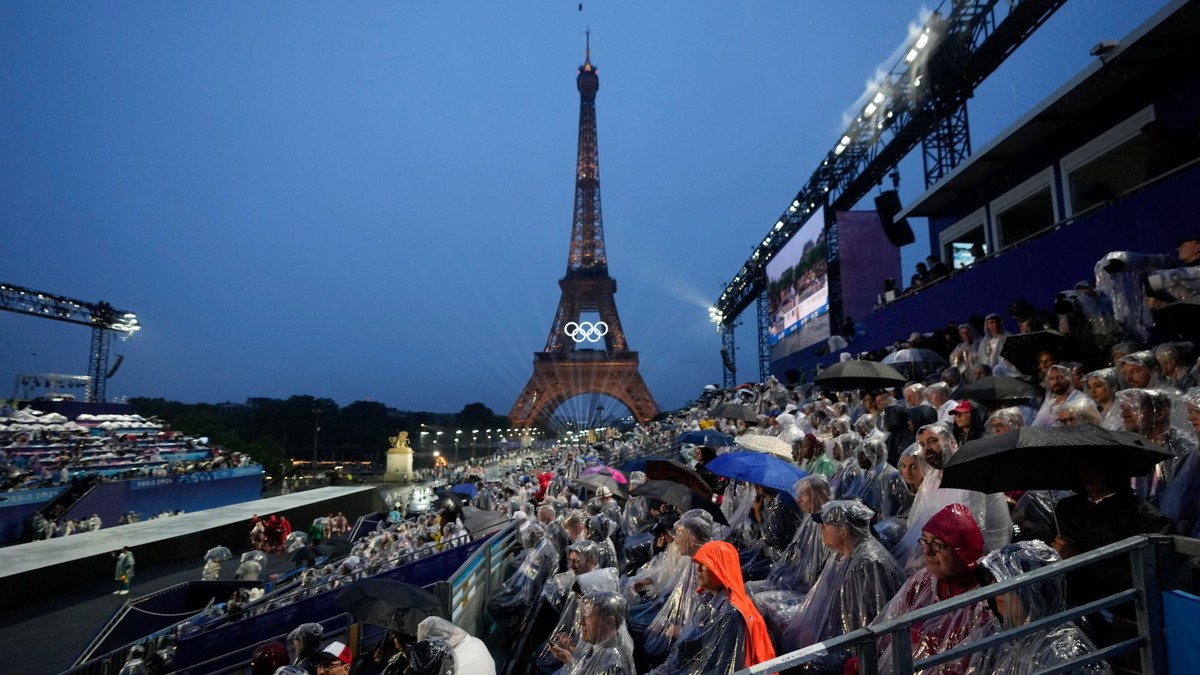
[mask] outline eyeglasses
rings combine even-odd
[[[1074,416],[1056,417],[1056,424],[1063,426],[1072,426],[1076,423],[1076,419]]]
[[[928,554],[935,555],[944,550],[951,548],[949,544],[935,540],[928,540],[921,538],[918,542],[922,550]]]

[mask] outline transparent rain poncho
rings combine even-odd
[[[202,571],[202,580],[216,580],[219,578],[221,569],[220,564],[217,560],[209,560],[205,562]]]
[[[457,675],[454,665],[453,650],[443,639],[436,637],[429,637],[417,642],[405,650],[410,664],[405,675]]]
[[[772,490],[762,498],[760,511],[762,520],[759,526],[762,541],[766,544],[769,553],[773,559],[776,552],[785,547],[792,540],[802,515],[795,503],[785,495],[776,493]]]
[[[941,487],[942,470],[929,466],[925,472],[923,482],[915,497],[909,516],[905,535],[891,551],[909,574],[923,565],[917,542],[921,535],[922,529],[932,516],[950,504],[962,504],[970,511],[983,534],[985,551],[996,550],[1010,542],[1012,535],[1012,522],[1006,499],[1002,493],[986,494],[974,491]],[[957,444],[946,426],[936,423],[921,428],[920,432],[933,431],[941,450],[941,462],[943,466],[957,450]]]
[[[839,463],[830,479],[831,493],[835,499],[844,499],[847,491],[854,489],[865,473],[858,462],[857,455],[862,443],[858,437],[844,435],[833,439],[832,447],[833,457]]]
[[[645,629],[643,636],[643,645],[648,658],[653,662],[664,657],[683,626],[693,613],[699,597],[695,592],[697,585],[692,557],[700,547],[712,539],[713,524],[711,515],[701,510],[692,510],[685,513],[676,525],[674,545],[685,559],[665,596],[660,596],[663,604]],[[635,630],[638,626],[632,623],[631,630]],[[631,621],[635,618],[631,611]]]
[[[616,593],[619,584],[617,572],[612,568],[603,568],[579,575],[563,607],[562,613],[546,641],[537,649],[532,664],[533,672],[550,675],[563,666],[563,662],[556,656],[554,647],[562,648],[567,653],[574,653],[583,643],[581,629],[581,623],[583,616],[580,611],[583,607],[582,597],[590,593],[597,592]],[[628,632],[624,625],[624,603],[622,610],[622,625],[618,632],[621,644],[632,653],[633,644]]]
[[[1173,461],[1179,463],[1173,478],[1163,489],[1159,499],[1159,509],[1176,523],[1176,533],[1195,538],[1200,532],[1200,449],[1193,445],[1182,457]],[[1200,388],[1192,388],[1183,396],[1184,410],[1200,410]]]
[[[285,548],[288,553],[292,553],[306,545],[308,538],[307,533],[298,530],[290,533],[285,539]]]
[[[855,476],[850,483],[843,486],[841,499],[859,499],[870,508],[880,519],[886,519],[898,513],[911,504],[912,497],[904,483],[897,469],[887,463],[886,448],[882,442],[868,440],[862,444],[854,461],[859,462],[860,469],[863,461],[870,463],[870,468]]]
[[[1109,430],[1124,430],[1124,425],[1120,413],[1120,407],[1117,402],[1116,395],[1120,387],[1120,381],[1116,369],[1110,367],[1097,370],[1086,374],[1083,379],[1085,393],[1100,407],[1102,427]],[[1095,389],[1102,389],[1104,393],[1099,395],[1099,399],[1106,397],[1104,405],[1100,403],[1097,396],[1092,394]]]
[[[618,563],[615,546],[612,540],[612,536],[618,528],[617,524],[605,514],[588,517],[586,525],[586,538],[597,544],[599,565],[603,567],[616,567]]]
[[[592,590],[583,596],[579,613],[584,624],[580,631],[581,641],[572,654],[571,662],[562,669],[562,675],[632,675],[636,672],[633,661],[631,644],[627,642],[628,634],[625,628],[626,603],[620,595],[611,591]]]
[[[262,564],[256,560],[251,559],[241,563],[236,570],[234,576],[236,580],[258,581],[262,572]]]
[[[771,625],[773,616],[784,610],[798,605],[815,582],[824,566],[829,553],[822,540],[821,528],[808,514],[818,510],[830,499],[828,481],[820,474],[806,476],[798,481],[795,490],[797,501],[806,512],[800,522],[792,541],[783,551],[772,567],[765,580],[747,582],[746,587],[760,611]]]
[[[561,612],[568,595],[576,579],[576,570],[568,569],[567,571],[555,574],[547,581],[542,590],[542,599],[556,612]],[[568,546],[568,561],[573,555],[578,562],[579,570],[585,573],[595,569],[601,555],[601,545],[589,540],[585,540]]]
[[[1134,477],[1134,487],[1139,496],[1154,504],[1159,504],[1162,495],[1179,472],[1186,458],[1196,447],[1196,440],[1191,426],[1186,423],[1186,408],[1181,399],[1178,407],[1174,398],[1164,392],[1148,389],[1125,389],[1117,393],[1117,403],[1121,408],[1126,430],[1136,433],[1173,454],[1175,459],[1159,462],[1148,476]]]
[[[786,622],[776,626],[781,638],[781,651],[791,651],[856,630],[870,623],[903,583],[903,575],[895,560],[870,534],[871,510],[858,501],[831,501],[821,509],[821,517],[828,527],[841,527],[853,543],[850,555],[830,555],[818,579],[801,604],[791,614],[783,613],[777,618]]]
[[[626,503],[624,519],[622,525],[626,537],[647,531],[654,524],[654,518],[650,514],[647,498],[643,496],[632,495]],[[636,471],[630,473],[629,485],[631,490],[645,482],[646,478],[644,472]]]
[[[456,674],[480,673],[484,675],[495,675],[495,662],[482,641],[451,622],[441,617],[431,616],[421,621],[417,628],[416,640],[437,639],[443,641],[451,650]]]
[[[288,634],[286,644],[290,652],[296,650],[299,641],[299,651],[292,654],[294,665],[307,665],[308,658],[319,649],[324,629],[320,623],[310,622],[300,624]]]
[[[902,450],[897,461],[901,467],[911,464],[915,464],[915,470],[919,475],[916,488],[912,487],[901,477],[905,494],[901,511],[889,517],[878,520],[874,525],[874,531],[881,544],[890,551],[896,549],[907,531],[908,518],[913,506],[916,490],[920,487],[924,474],[929,471],[930,467],[924,458],[919,445],[915,442]]]
[[[1165,384],[1181,391],[1188,389],[1196,384],[1195,374],[1188,368],[1183,358],[1184,352],[1190,352],[1192,348],[1190,343],[1165,342],[1156,346],[1151,351],[1159,364],[1162,379]]]
[[[623,581],[621,590],[632,612],[634,607],[653,600],[658,597],[661,590],[669,587],[670,582],[682,567],[683,557],[674,545],[667,545],[664,549],[632,573]],[[660,516],[650,533],[656,540],[660,533],[673,533],[675,525],[679,518],[676,514],[668,513]],[[642,626],[643,630],[653,617],[652,614]]]
[[[688,675],[695,673],[730,675],[742,669],[773,657],[774,652],[762,619],[744,593],[736,552],[728,542],[716,541],[704,546],[696,555],[696,561],[706,566],[710,574],[718,579],[723,588],[716,591],[700,587],[694,581],[688,591],[698,598],[692,613],[680,627],[678,637],[672,646],[665,662],[650,671],[651,675]]]
[[[1118,361],[1116,367],[1123,389],[1157,389],[1163,386],[1163,382],[1158,361],[1150,350],[1142,350],[1127,354]]]
[[[554,543],[548,537],[539,542],[517,570],[486,603],[487,612],[504,633],[517,628],[537,597],[549,577],[558,569],[560,554]]]
[[[991,649],[973,655],[969,672],[981,675],[1018,675],[1046,670],[1095,651],[1095,647],[1078,626],[1071,622],[1065,623],[1011,640]],[[1060,575],[1002,595],[992,602],[995,617],[988,629],[976,635],[980,638],[1003,629],[1015,628],[1059,613],[1067,608],[1064,580]],[[1024,541],[1008,545],[979,559],[977,575],[998,583],[1012,579],[1060,561],[1060,556],[1043,541]],[[1113,671],[1102,662],[1071,671],[1091,675],[1107,675]]]
[[[1150,309],[1146,305],[1145,287],[1143,281],[1146,274],[1159,269],[1167,269],[1178,266],[1178,260],[1175,256],[1118,251],[1108,253],[1095,264],[1096,290],[1111,298],[1114,317],[1129,335],[1141,341],[1147,340],[1154,322]]]
[[[974,604],[944,613],[912,626],[911,642],[913,662],[949,650],[971,637],[986,633],[992,615],[984,602]],[[952,580],[941,580],[924,567],[909,578],[875,619],[876,624],[893,619],[901,615],[956,596],[977,587],[976,581],[968,575],[969,584],[952,585]],[[982,536],[974,518],[962,505],[953,504],[935,514],[925,525],[923,531],[944,541],[967,569],[971,569],[981,552]],[[891,640],[886,637],[879,641],[879,672],[894,672]],[[962,660],[920,671],[928,675],[949,675],[963,672],[968,664]]]
[[[973,325],[969,323],[963,323],[958,326],[958,331],[963,340],[952,351],[948,360],[950,365],[955,368],[962,374],[964,381],[968,382],[973,379],[973,369],[983,361],[979,352],[982,345]]]

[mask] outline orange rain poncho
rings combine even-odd
[[[737,550],[733,545],[724,541],[712,541],[701,546],[693,558],[696,563],[705,565],[725,586],[729,593],[730,602],[744,618],[746,626],[745,668],[775,658],[775,653],[765,622],[750,598],[746,595]]]

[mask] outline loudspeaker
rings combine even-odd
[[[721,356],[725,369],[730,372],[736,372],[736,364],[726,348],[722,348],[720,351]]]
[[[906,219],[894,221],[894,217],[901,211],[901,204],[896,190],[890,190],[881,193],[875,197],[875,205],[884,231],[890,243],[898,248],[915,242],[915,236]]]

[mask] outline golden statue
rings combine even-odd
[[[413,450],[408,443],[408,431],[399,431],[396,436],[389,437],[389,440],[392,444],[388,451],[388,454],[412,454]]]

